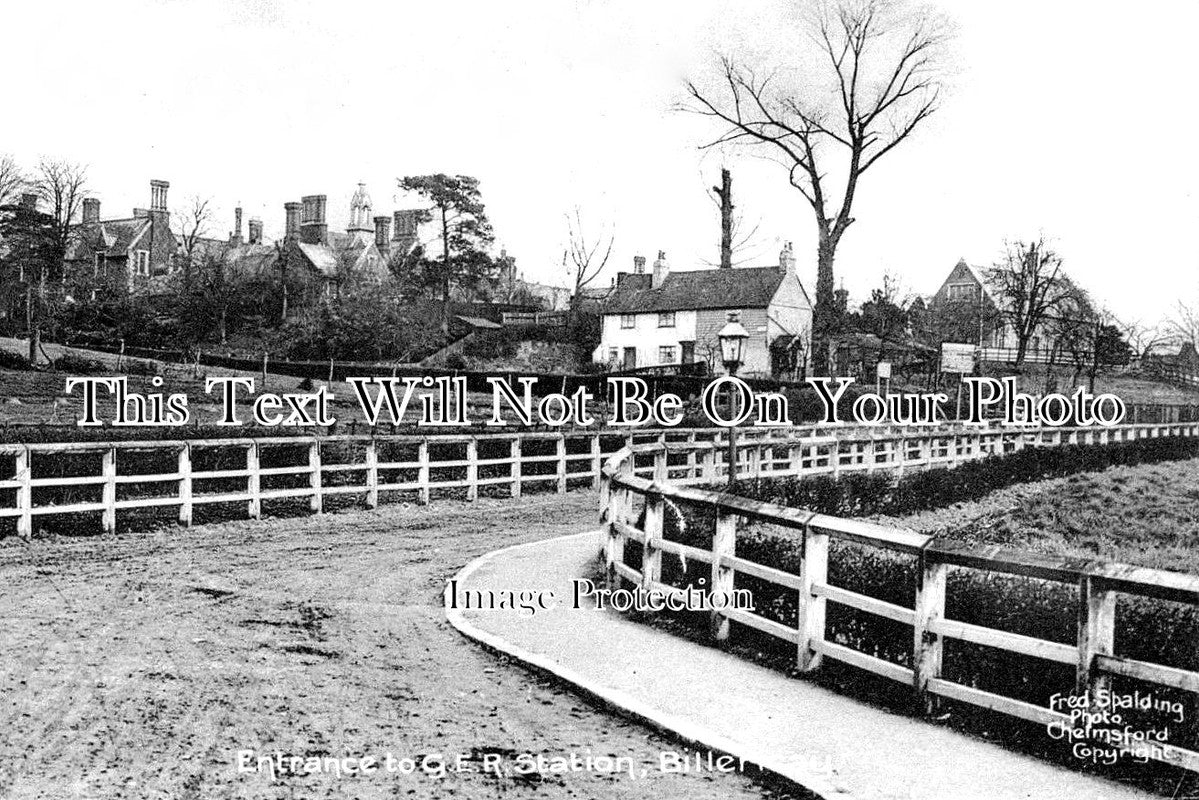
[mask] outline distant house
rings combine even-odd
[[[151,287],[153,280],[170,274],[178,245],[176,237],[171,231],[167,200],[169,182],[161,180],[151,180],[151,206],[147,209],[134,208],[130,217],[102,219],[100,199],[88,197],[82,201],[82,219],[74,228],[66,256],[67,278],[72,293],[94,296],[101,289],[132,292]]]
[[[996,287],[992,286],[981,269],[968,264],[963,257],[951,270],[939,288],[925,304],[922,300],[909,309],[915,327],[924,327],[923,331],[916,331],[917,337],[926,341],[968,343],[980,347],[983,359],[994,361],[1014,361],[1018,346],[1018,337],[1008,315],[1009,302]],[[1083,292],[1079,290],[1046,315],[1047,319],[1037,326],[1027,344],[1026,361],[1041,362],[1060,357],[1062,344],[1057,323],[1060,318],[1086,318],[1093,313]],[[1074,285],[1068,276],[1059,273],[1058,280],[1064,290],[1075,290]]]
[[[789,375],[807,364],[812,320],[812,304],[796,272],[794,253],[789,242],[782,250],[778,266],[670,272],[664,253],[660,253],[651,273],[645,273],[645,259],[637,256],[633,273],[619,273],[615,286],[602,303],[601,343],[594,353],[594,360],[621,369],[707,361],[714,373],[723,372],[717,334],[731,319],[738,319],[750,334],[739,374],[752,376]]]

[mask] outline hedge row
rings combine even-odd
[[[741,496],[836,516],[901,516],[978,499],[995,490],[1018,484],[1084,472],[1098,471],[1113,466],[1181,460],[1199,456],[1199,440],[1185,437],[1165,437],[1099,445],[1074,445],[1027,448],[1010,454],[966,462],[954,468],[939,468],[910,473],[900,476],[888,472],[850,473],[840,478],[829,476],[760,479],[737,482],[734,491]]]

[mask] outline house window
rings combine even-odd
[[[676,362],[676,348],[673,346],[661,346],[659,349],[659,364],[671,364]]]
[[[617,362],[619,358],[619,350],[616,348],[610,348],[608,352],[608,363],[613,364]]]
[[[137,275],[149,276],[149,252],[145,250],[138,250],[135,254],[135,271]]]
[[[671,311],[667,311],[658,313],[658,328],[671,328],[675,327],[675,312]]]
[[[971,301],[975,299],[977,295],[978,287],[974,284],[967,283],[965,284],[952,284],[947,287],[947,298],[949,302],[967,301]]]
[[[93,277],[96,277],[104,269],[104,251],[96,251],[94,254],[94,266]]]
[[[635,329],[635,314],[621,314],[621,329]]]

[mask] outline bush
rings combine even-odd
[[[54,361],[52,365],[55,371],[77,375],[93,375],[110,371],[99,360],[85,357],[75,353],[67,352]]]
[[[33,368],[27,358],[19,354],[4,350],[0,350],[0,368],[21,371],[28,371]]]

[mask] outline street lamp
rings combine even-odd
[[[721,350],[722,360],[728,375],[734,376],[743,361],[744,346],[750,335],[738,320],[736,315],[730,315],[729,321],[717,334]],[[728,486],[732,488],[736,478],[736,446],[735,425],[728,428]],[[730,419],[736,419],[738,410],[734,408],[736,389],[730,386]]]

